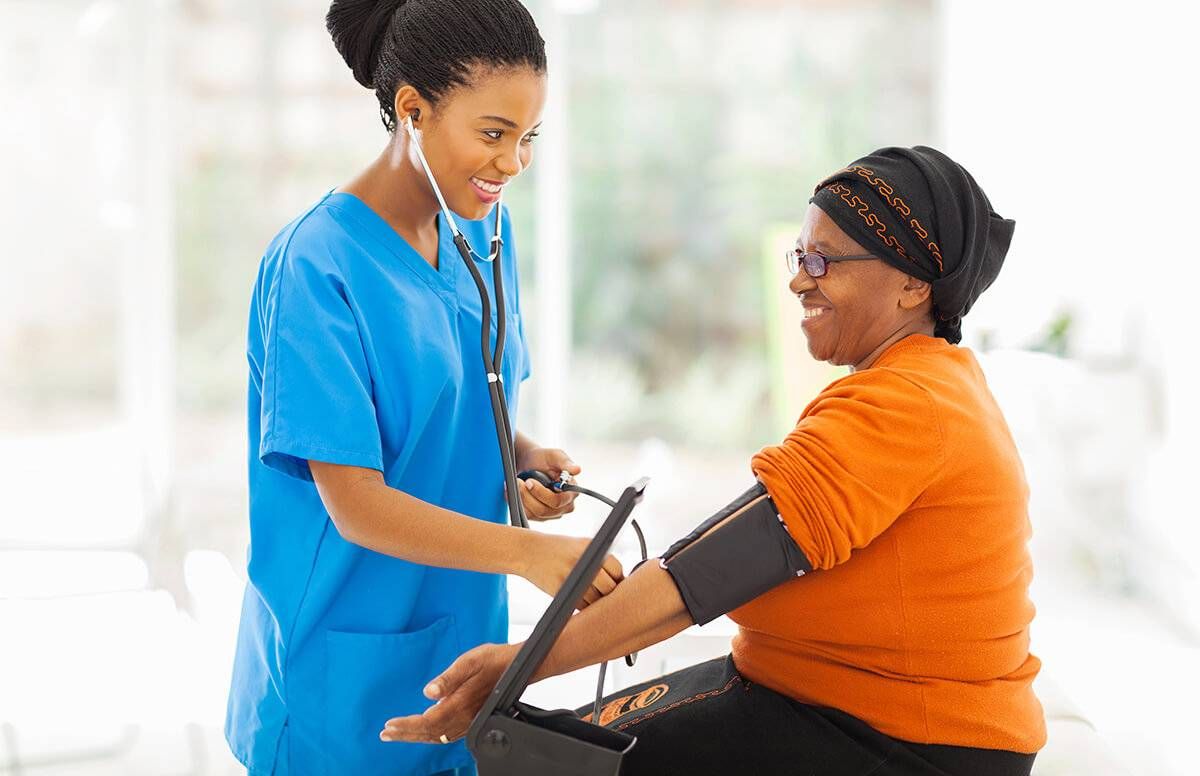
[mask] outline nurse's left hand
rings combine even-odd
[[[464,736],[474,718],[518,652],[521,644],[484,644],[461,655],[452,665],[425,688],[424,695],[438,702],[422,714],[389,719],[379,737],[385,742],[445,743],[440,738],[444,735],[449,742]]]
[[[520,489],[523,505],[528,519],[536,521],[544,521],[556,519],[574,510],[574,502],[577,494],[569,492],[562,493],[554,491],[530,478],[520,483]],[[563,450],[559,449],[538,447],[528,450],[517,463],[518,471],[537,470],[545,473],[556,481],[564,470],[574,477],[583,471]]]

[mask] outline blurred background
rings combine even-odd
[[[568,449],[593,487],[612,493],[642,474],[654,478],[638,516],[654,552],[744,489],[751,454],[783,437],[806,402],[840,371],[808,358],[782,259],[818,179],[880,145],[934,144],[967,166],[1018,230],[1003,274],[966,320],[964,344],[976,350],[1019,443],[1030,482],[1036,571],[1033,649],[1046,663],[1039,691],[1066,728],[1038,767],[1052,773],[1190,774],[1200,678],[1200,513],[1193,494],[1200,422],[1195,314],[1198,258],[1189,188],[1197,180],[1194,15],[1189,3],[935,0],[529,0],[550,48],[551,94],[534,166],[506,198],[514,218],[534,368],[517,426],[543,443]],[[251,289],[262,249],[283,224],[366,165],[386,143],[373,94],[357,86],[324,31],[324,0],[0,0],[0,405],[0,774],[237,774],[220,734],[248,542],[245,470],[245,325]],[[645,652],[636,668],[610,671],[610,689],[726,651],[733,626],[722,620]],[[592,669],[532,687],[527,699],[554,707],[584,704],[595,686]],[[512,582],[513,639],[524,637],[549,600],[534,588]],[[605,513],[584,505],[548,530],[587,536]],[[624,535],[616,551],[631,566],[637,543]]]

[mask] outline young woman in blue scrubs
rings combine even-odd
[[[487,254],[500,189],[529,166],[545,97],[545,47],[532,18],[518,0],[338,0],[326,18],[334,43],[360,83],[376,92],[389,139],[381,155],[354,180],[322,198],[274,237],[261,263],[248,320],[250,541],[248,573],[225,730],[231,749],[252,774],[469,774],[475,771],[465,745],[385,744],[378,738],[382,722],[395,714],[419,713],[430,705],[421,689],[459,654],[481,643],[508,641],[505,574],[520,574],[548,593],[556,592],[588,541],[508,526],[502,469],[480,350],[481,302],[409,139],[398,123],[410,116],[432,172],[474,250]],[[518,385],[530,372],[508,214],[502,212],[504,289],[509,337],[501,374],[511,413],[516,414]],[[580,472],[562,450],[546,449],[516,433],[517,469]],[[521,492],[529,518],[543,521],[573,510],[572,498],[528,481]],[[610,592],[622,576],[620,564],[610,556],[581,607]],[[480,272],[493,295],[492,272]]]

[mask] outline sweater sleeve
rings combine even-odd
[[[938,414],[929,391],[902,375],[883,367],[850,375],[830,385],[808,407],[795,427],[780,445],[765,448],[753,457],[751,467],[774,500],[793,538],[815,569],[827,569],[848,560],[852,551],[866,546],[896,520],[930,484],[944,463],[944,442]]]

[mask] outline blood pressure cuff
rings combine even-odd
[[[671,574],[695,623],[702,625],[745,604],[773,588],[812,570],[812,565],[790,536],[774,503],[761,482],[757,484],[701,524],[688,535],[671,546],[660,558],[660,565]]]

